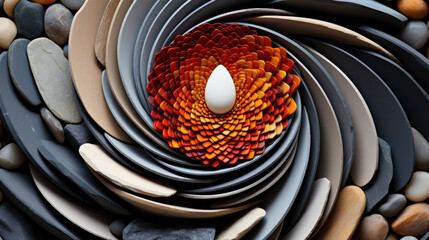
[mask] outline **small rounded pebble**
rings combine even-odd
[[[400,12],[406,16],[413,19],[421,19],[427,16],[429,12],[429,7],[427,3],[423,0],[397,0],[397,7]]]
[[[81,6],[82,6],[85,1],[86,0],[61,0],[61,3],[66,7],[71,10],[79,10]]]
[[[44,5],[48,5],[53,3],[57,0],[32,0],[32,2],[38,3]]]
[[[17,144],[13,143],[10,143],[2,148],[0,151],[0,168],[2,168],[10,170],[18,168],[23,165],[26,161],[26,157],[22,151]]]
[[[63,53],[66,58],[68,58],[68,49],[69,51],[68,45],[65,45],[63,49]]]
[[[119,238],[122,238],[122,233],[125,228],[130,222],[130,220],[122,219],[117,219],[119,220],[115,220],[110,223],[109,228],[112,234]]]
[[[389,231],[389,226],[387,221],[382,215],[378,214],[372,214],[372,215],[364,217],[362,220],[356,233],[357,237],[356,239],[365,240],[385,240]]]
[[[399,240],[399,238],[396,234],[392,233],[388,235],[386,239],[387,240]]]
[[[406,206],[407,200],[405,196],[401,194],[389,194],[387,198],[386,202],[379,207],[378,212],[384,216],[387,217],[392,217],[396,215]]]
[[[28,1],[29,0],[22,0],[16,5],[15,12],[15,18],[14,18],[17,28],[19,35],[30,40],[43,36],[45,32],[44,29],[44,22],[45,8],[40,4]]]
[[[416,130],[417,129],[412,128],[412,132],[414,140],[415,150],[415,169],[418,170],[429,170],[429,144],[422,134]]]
[[[410,181],[405,188],[404,193],[407,198],[412,201],[416,202],[420,202],[426,200],[429,196],[429,174],[428,172],[420,171],[416,171],[418,172],[414,172],[412,177]]]
[[[53,41],[57,44],[62,46],[67,43],[73,18],[73,16],[69,9],[68,9],[61,4],[54,4],[47,9],[45,13],[44,23],[46,35]]]
[[[391,223],[391,227],[394,232],[400,235],[405,236],[417,236],[421,235],[425,233],[429,230],[429,205],[425,203],[417,203],[412,205],[411,205],[404,209],[396,219]]]
[[[17,34],[17,28],[14,22],[7,18],[0,17],[0,48],[4,49],[8,49],[11,44],[15,38]]]
[[[48,128],[55,138],[59,143],[63,143],[65,140],[65,136],[63,128],[60,122],[47,108],[43,107],[40,112],[41,112],[42,119],[43,119]]]
[[[399,36],[401,40],[402,40],[415,49],[419,49],[423,47],[427,41],[429,37],[429,31],[427,26],[424,22],[415,20],[411,20],[413,21],[409,21],[401,31]]]
[[[412,236],[406,236],[404,237],[403,237],[399,240],[418,240],[416,237]]]
[[[13,18],[14,16],[14,10],[16,6],[20,0],[4,0],[3,7],[4,11],[9,17]]]

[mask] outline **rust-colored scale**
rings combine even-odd
[[[288,126],[288,118],[296,109],[296,104],[292,97],[300,83],[300,78],[292,73],[294,62],[286,57],[286,50],[282,48],[273,48],[270,38],[258,35],[256,31],[245,26],[217,24],[204,24],[197,27],[184,36],[180,35],[176,37],[173,44],[164,48],[156,55],[153,70],[148,76],[149,82],[147,89],[149,93],[149,102],[154,108],[150,115],[154,118],[154,129],[162,133],[167,140],[171,148],[178,149],[191,159],[216,167],[220,164],[235,164],[241,161],[251,159],[257,154],[263,153],[265,149]],[[221,115],[211,112],[205,103],[205,87],[211,73],[220,64],[224,65],[231,75],[236,89],[236,104],[228,113]]]

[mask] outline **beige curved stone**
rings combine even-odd
[[[4,4],[3,5],[4,12],[11,18],[15,17],[14,16],[14,11],[15,7],[20,0],[5,0]]]

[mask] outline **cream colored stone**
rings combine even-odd
[[[407,198],[412,201],[416,202],[420,202],[426,200],[429,196],[429,174],[428,172],[420,171],[416,171],[418,172],[414,172],[412,177],[410,181],[405,188],[404,193]]]
[[[15,17],[14,16],[14,11],[15,7],[20,0],[5,0],[4,4],[3,5],[4,12],[11,18]]]
[[[227,226],[227,228],[223,230],[220,234],[216,236],[216,240],[236,240],[241,239],[255,226],[265,217],[266,213],[264,209],[258,208],[254,208],[235,221],[231,224]]]
[[[0,48],[4,49],[8,49],[12,42],[15,38],[17,34],[17,30],[16,26],[14,22],[7,18],[0,18]]]

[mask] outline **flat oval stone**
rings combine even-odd
[[[413,21],[409,21],[401,31],[399,36],[401,40],[402,40],[415,49],[419,49],[423,47],[427,41],[429,37],[429,31],[427,26],[424,22],[415,20],[411,20]]]
[[[31,40],[44,35],[44,20],[45,8],[40,4],[28,1],[29,0],[21,0],[16,6],[14,12],[14,19],[17,27],[18,35]]]
[[[404,209],[396,219],[391,223],[391,227],[394,232],[400,235],[405,236],[417,236],[421,235],[425,233],[429,230],[429,205],[425,203],[417,203],[412,205],[411,205]]]
[[[23,165],[26,161],[26,157],[22,151],[17,144],[13,143],[10,143],[2,148],[0,151],[0,168],[2,168],[10,170],[18,168]]]
[[[412,132],[414,141],[415,151],[415,169],[418,170],[429,170],[429,144],[422,134],[418,131],[416,129],[412,128]]]
[[[364,240],[385,240],[389,231],[389,225],[387,221],[384,217],[379,214],[372,214],[372,215],[364,217],[361,222],[357,231],[357,238],[355,239]]]
[[[360,188],[356,186],[346,186],[339,194],[337,200],[331,213],[326,222],[313,239],[323,240],[342,239],[350,239],[355,231],[364,212],[365,208],[366,201],[364,192]]]
[[[404,237],[403,237],[399,240],[418,240],[416,237],[412,236],[406,236]]]
[[[406,206],[407,200],[405,196],[401,194],[391,194],[387,196],[387,198],[386,202],[379,207],[378,210],[379,213],[386,217],[391,217],[395,216]]]
[[[102,65],[105,66],[105,62],[106,46],[109,30],[114,15],[116,11],[116,9],[119,3],[119,0],[109,0],[102,17],[96,36],[95,43],[95,53],[97,58]]]
[[[13,18],[14,16],[14,10],[16,6],[20,0],[4,0],[3,7],[4,11],[9,17]]]
[[[407,198],[412,201],[417,202],[425,201],[429,196],[429,174],[428,172],[420,171],[416,171],[418,172],[414,172],[412,177],[410,181],[405,188],[404,193]]]
[[[72,10],[79,10],[81,6],[82,6],[85,1],[86,0],[61,0],[61,3],[69,9]]]
[[[12,42],[15,38],[17,34],[17,28],[14,22],[7,18],[1,17],[0,18],[0,48],[7,49],[8,49]]]
[[[42,119],[43,119],[48,128],[55,138],[59,143],[63,143],[65,140],[65,136],[63,128],[60,122],[47,108],[43,107],[42,107],[40,111]]]
[[[62,46],[66,44],[68,41],[69,34],[73,18],[73,16],[69,9],[68,9],[61,4],[53,4],[46,10],[44,20],[45,32],[48,38],[55,42],[57,44]]]
[[[260,208],[254,208],[243,215],[238,219],[233,222],[225,229],[216,236],[216,240],[242,239],[248,232],[252,230],[255,225],[257,224],[265,217],[266,213],[264,209]]]
[[[71,75],[69,69],[68,60],[64,57],[62,49],[52,41],[46,38],[40,38],[32,41],[27,48],[27,52],[32,72],[39,92],[47,106],[55,116],[67,123],[80,123],[82,120],[73,92]]]
[[[25,101],[27,103],[33,106],[37,106],[41,104],[42,100],[33,77],[28,59],[27,52],[27,47],[30,42],[30,40],[20,38],[13,41],[9,49],[8,56],[8,64],[11,77],[13,83],[18,92]]]

